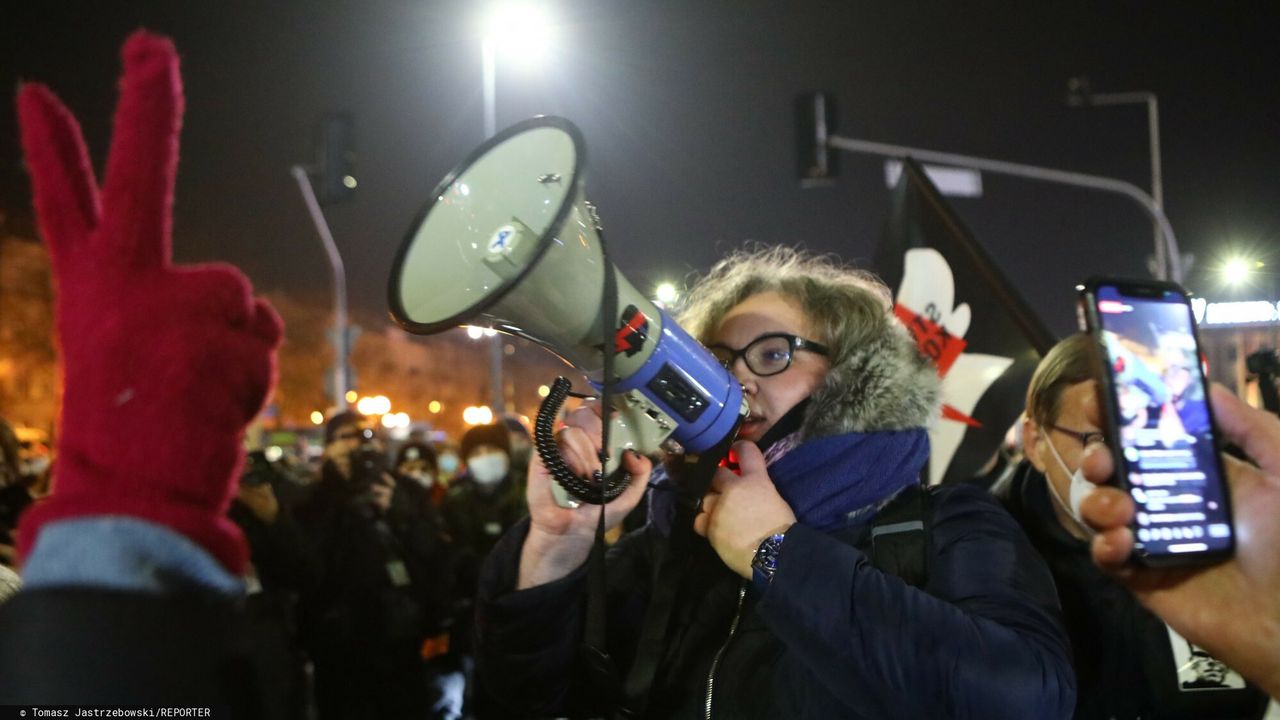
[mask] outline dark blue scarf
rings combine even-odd
[[[847,524],[850,514],[890,496],[907,486],[919,482],[920,472],[928,458],[930,446],[926,431],[920,427],[906,430],[850,433],[807,441],[795,447],[769,466],[769,473],[779,493],[792,509],[800,523],[824,532]]]
[[[768,471],[779,493],[792,509],[800,523],[824,532],[846,525],[852,513],[889,497],[901,489],[919,481],[920,472],[928,458],[930,446],[926,431],[920,427],[906,430],[850,433],[808,441],[793,447],[770,465]],[[650,520],[663,535],[669,535],[675,508],[673,484],[659,465],[651,479]]]

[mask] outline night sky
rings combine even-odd
[[[1146,113],[1143,105],[1069,110],[1063,102],[1067,77],[1087,73],[1097,92],[1150,90],[1160,98],[1166,210],[1185,252],[1194,252],[1201,272],[1232,252],[1251,252],[1280,269],[1280,54],[1276,42],[1280,10],[1212,3],[971,3],[584,0],[549,4],[559,33],[542,71],[523,71],[498,60],[498,127],[539,113],[565,115],[581,127],[588,142],[588,196],[599,207],[616,264],[641,287],[703,269],[744,240],[797,244],[864,262],[873,255],[889,203],[881,159],[847,154],[836,186],[802,191],[795,179],[793,96],[822,88],[838,97],[840,135],[1107,175],[1150,187]],[[385,314],[386,279],[394,252],[434,184],[482,138],[478,2],[477,1],[10,3],[0,30],[0,84],[35,79],[49,84],[80,118],[97,167],[106,159],[122,40],[139,25],[173,36],[182,56],[187,104],[177,196],[175,255],[181,260],[225,259],[242,267],[258,286],[328,303],[328,267],[288,168],[311,160],[316,121],[324,112],[349,111],[356,119],[359,192],[353,201],[330,208],[330,222],[347,264],[353,305],[366,323]],[[1118,196],[987,175],[984,198],[953,201],[961,216],[1053,330],[1071,330],[1073,284],[1093,273],[1144,275],[1152,226],[1136,205]],[[10,230],[29,224],[29,196],[11,109],[0,115],[0,203]],[[1198,271],[1187,284],[1210,297],[1223,295],[1215,277]],[[1247,293],[1258,298],[1276,292],[1260,286]]]

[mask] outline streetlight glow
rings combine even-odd
[[[675,285],[669,281],[658,284],[655,290],[655,299],[664,304],[670,304],[676,301],[679,297],[679,293]]]
[[[358,395],[356,391],[352,390],[348,390],[345,395],[345,398],[348,403],[354,403],[358,400]]]
[[[314,425],[319,425],[323,424],[324,420],[324,414],[318,410],[314,411],[310,414],[310,419]]]
[[[432,400],[428,405],[428,409],[430,413],[435,414],[439,413],[442,408],[442,404],[437,400]]]
[[[484,329],[480,327],[468,325],[466,327],[466,331],[469,338],[474,339],[478,339],[484,335]]]
[[[1251,272],[1253,264],[1241,258],[1234,258],[1225,263],[1222,270],[1225,281],[1229,284],[1234,286],[1239,285],[1247,281]]]
[[[526,2],[507,2],[493,6],[486,17],[484,27],[484,39],[507,59],[526,66],[540,62],[547,53],[551,38],[551,25],[544,6],[540,3]]]

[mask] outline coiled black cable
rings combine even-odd
[[[539,456],[552,478],[567,492],[582,503],[601,504],[601,489],[599,485],[599,471],[595,472],[596,483],[588,482],[571,471],[560,456],[554,435],[555,421],[564,402],[571,393],[571,382],[561,375],[555,379],[546,398],[542,401],[534,425],[534,444]],[[603,481],[603,502],[608,503],[620,495],[630,483],[627,474],[620,467]]]

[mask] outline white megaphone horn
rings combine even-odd
[[[707,452],[732,435],[747,412],[740,384],[698,343],[616,271],[616,303],[604,302],[604,257],[599,220],[582,193],[586,149],[578,128],[564,118],[540,117],[519,123],[490,138],[442,180],[397,253],[390,277],[389,304],[395,321],[409,333],[434,334],[465,324],[481,324],[537,342],[586,374],[598,389],[604,381],[606,330],[614,345],[612,391],[610,459],[604,473],[612,478],[624,448],[651,455],[672,439],[691,455]],[[567,472],[556,453],[550,427],[567,392],[567,380],[554,388],[535,427],[535,446],[560,486],[581,501],[600,502],[602,491]],[[607,502],[625,489],[617,482],[607,482],[603,498]],[[606,305],[617,310],[606,317]]]

